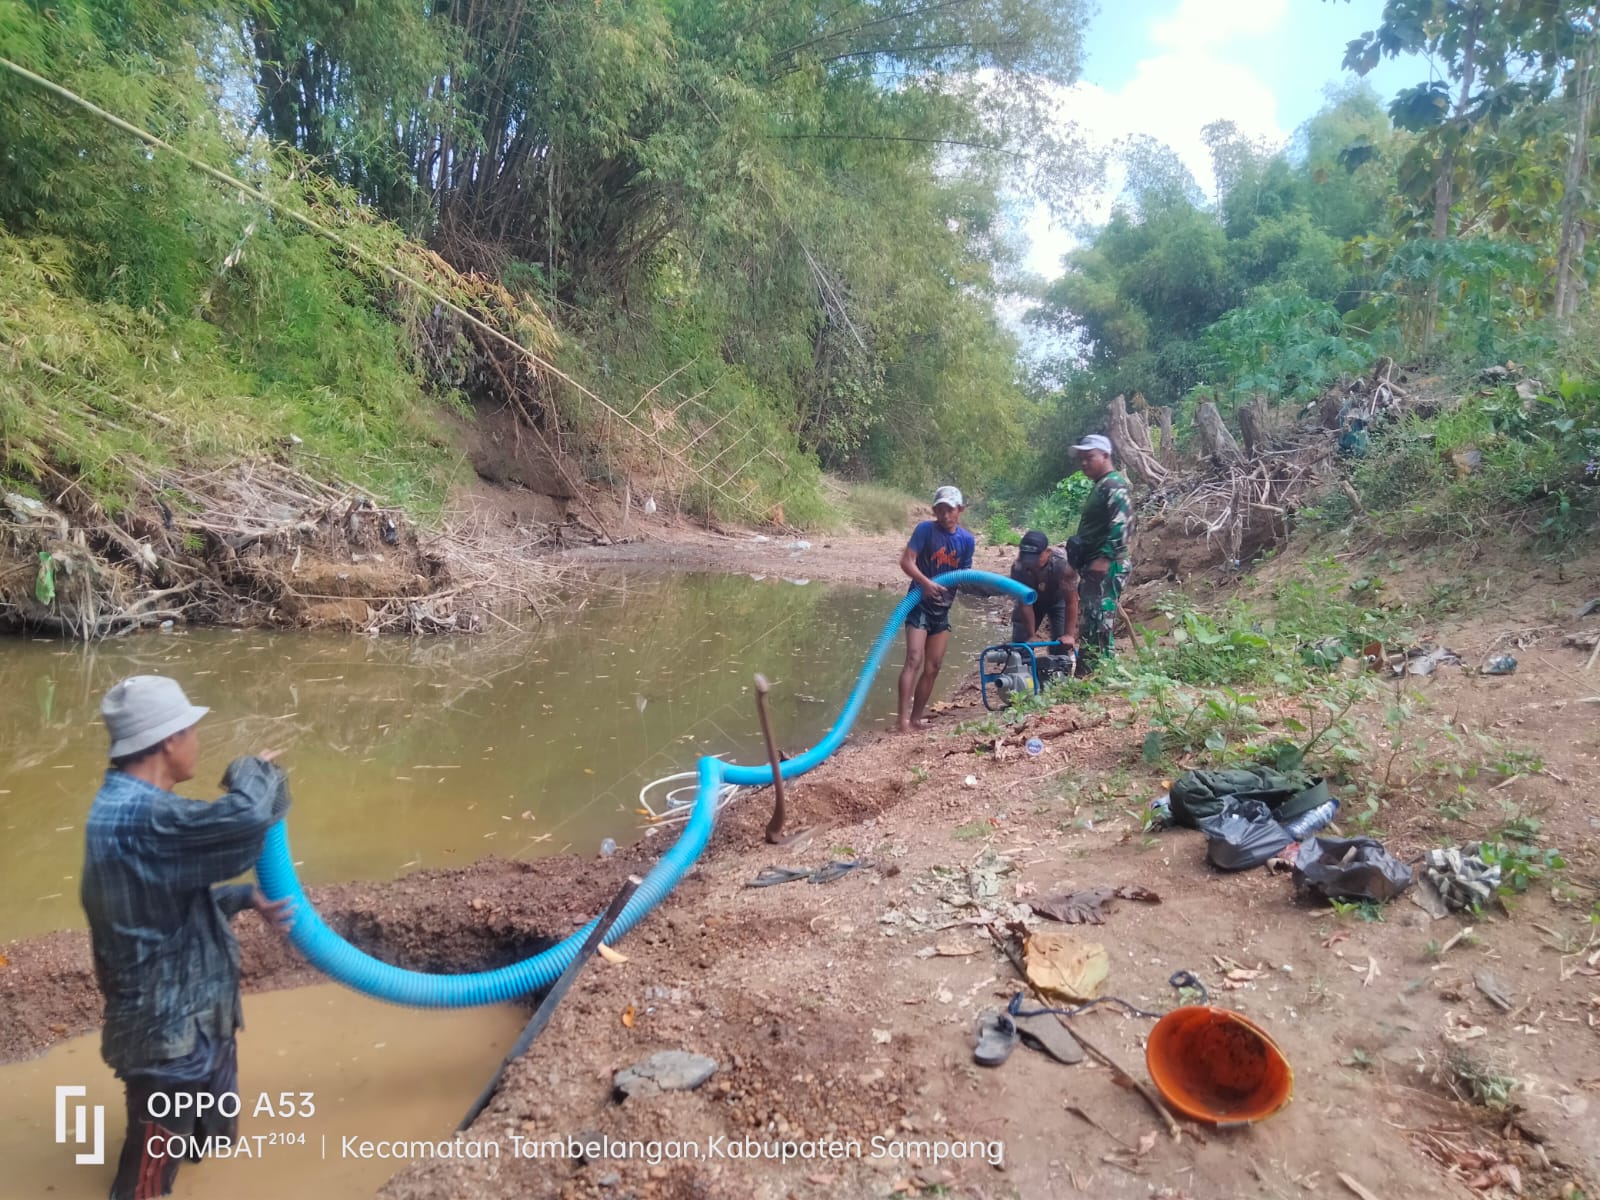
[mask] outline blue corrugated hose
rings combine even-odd
[[[549,986],[576,955],[594,921],[539,955],[495,970],[459,975],[430,974],[399,968],[378,960],[351,945],[325,923],[310,904],[295,871],[284,821],[270,829],[255,869],[263,892],[272,900],[294,900],[293,943],[309,962],[342,984],[387,1002],[418,1007],[466,1007],[501,1002]],[[719,791],[724,783],[758,787],[771,783],[771,767],[734,765],[709,756],[698,760],[698,791],[693,810],[679,839],[664,853],[614,925],[610,937],[619,938],[659,905],[698,859],[712,834]],[[781,764],[781,774],[786,780],[812,770],[840,747],[864,705],[870,686],[912,607],[921,599],[915,589],[896,607],[873,646],[840,715],[823,739],[808,751]],[[940,576],[940,583],[973,585],[1003,593],[1032,604],[1036,593],[1016,581],[983,571],[965,569]]]

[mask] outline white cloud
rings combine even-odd
[[[1215,187],[1210,156],[1200,133],[1209,122],[1226,119],[1234,121],[1245,135],[1274,142],[1286,141],[1289,133],[1280,127],[1277,97],[1248,66],[1224,57],[1229,38],[1267,33],[1286,17],[1287,0],[1182,0],[1174,14],[1150,23],[1153,54],[1137,63],[1133,76],[1117,92],[1083,82],[1063,91],[1059,111],[1093,143],[1105,149],[1128,137],[1143,133],[1171,147],[1209,197]],[[1031,244],[1026,263],[1029,269],[1051,278],[1058,272],[1060,256],[1074,243],[1069,232],[1052,227],[1047,214],[1036,208],[1024,218],[1023,229]],[[1113,164],[1102,192],[1086,199],[1083,216],[1092,223],[1104,222],[1124,184],[1123,172]]]
[[[1263,34],[1274,29],[1286,15],[1288,0],[1181,0],[1172,16],[1152,22],[1150,29],[1152,40],[1158,44],[1183,49],[1217,45],[1233,37]]]

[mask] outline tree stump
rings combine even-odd
[[[1253,459],[1269,444],[1269,419],[1265,396],[1257,395],[1250,404],[1240,408],[1237,413],[1243,441],[1243,448],[1246,458]]]
[[[1175,450],[1172,420],[1172,409],[1168,405],[1152,409],[1155,414],[1160,435],[1157,450],[1157,460],[1166,465],[1171,465],[1175,457]]]
[[[1140,422],[1143,433],[1143,445],[1134,431],[1124,396],[1118,395],[1108,406],[1108,433],[1117,457],[1131,476],[1149,486],[1158,486],[1165,481],[1168,473],[1148,448],[1149,440],[1148,429]]]
[[[1133,440],[1146,455],[1155,461],[1159,461],[1151,436],[1148,423],[1144,414],[1139,412],[1129,413],[1129,430]]]
[[[1196,422],[1206,453],[1227,466],[1243,462],[1244,457],[1238,444],[1226,426],[1214,402],[1207,399],[1199,405],[1196,412]]]

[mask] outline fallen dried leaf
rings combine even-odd
[[[634,1027],[636,1018],[636,1011],[634,1005],[630,1004],[622,1010],[621,1017],[621,1022],[623,1026],[630,1029]]]
[[[1469,1017],[1464,1014],[1458,1015],[1452,1012],[1446,1014],[1446,1030],[1442,1035],[1446,1041],[1461,1043],[1486,1036],[1488,1032],[1486,1027],[1473,1024]]]
[[[9,964],[9,959],[4,955],[0,953],[0,968],[6,968]]]
[[[1137,1152],[1140,1157],[1147,1154],[1154,1149],[1158,1138],[1158,1132],[1153,1130],[1144,1134],[1139,1138]]]
[[[1321,942],[1322,948],[1331,948],[1349,939],[1350,935],[1348,931],[1337,931]]]
[[[1474,973],[1474,980],[1478,989],[1490,1002],[1503,1011],[1509,1012],[1515,1007],[1511,995],[1503,984],[1490,972],[1484,969],[1480,969]]]
[[[1147,903],[1160,903],[1160,897],[1152,891],[1138,886],[1129,885],[1116,888],[1102,887],[1082,890],[1030,903],[1029,907],[1038,915],[1069,924],[1102,924],[1105,916],[1110,910],[1110,901],[1114,898]]]

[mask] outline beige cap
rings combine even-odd
[[[192,705],[176,680],[160,676],[142,675],[127,678],[114,685],[101,701],[101,714],[111,737],[109,758],[118,759],[149,748],[197,723],[210,709]]]

